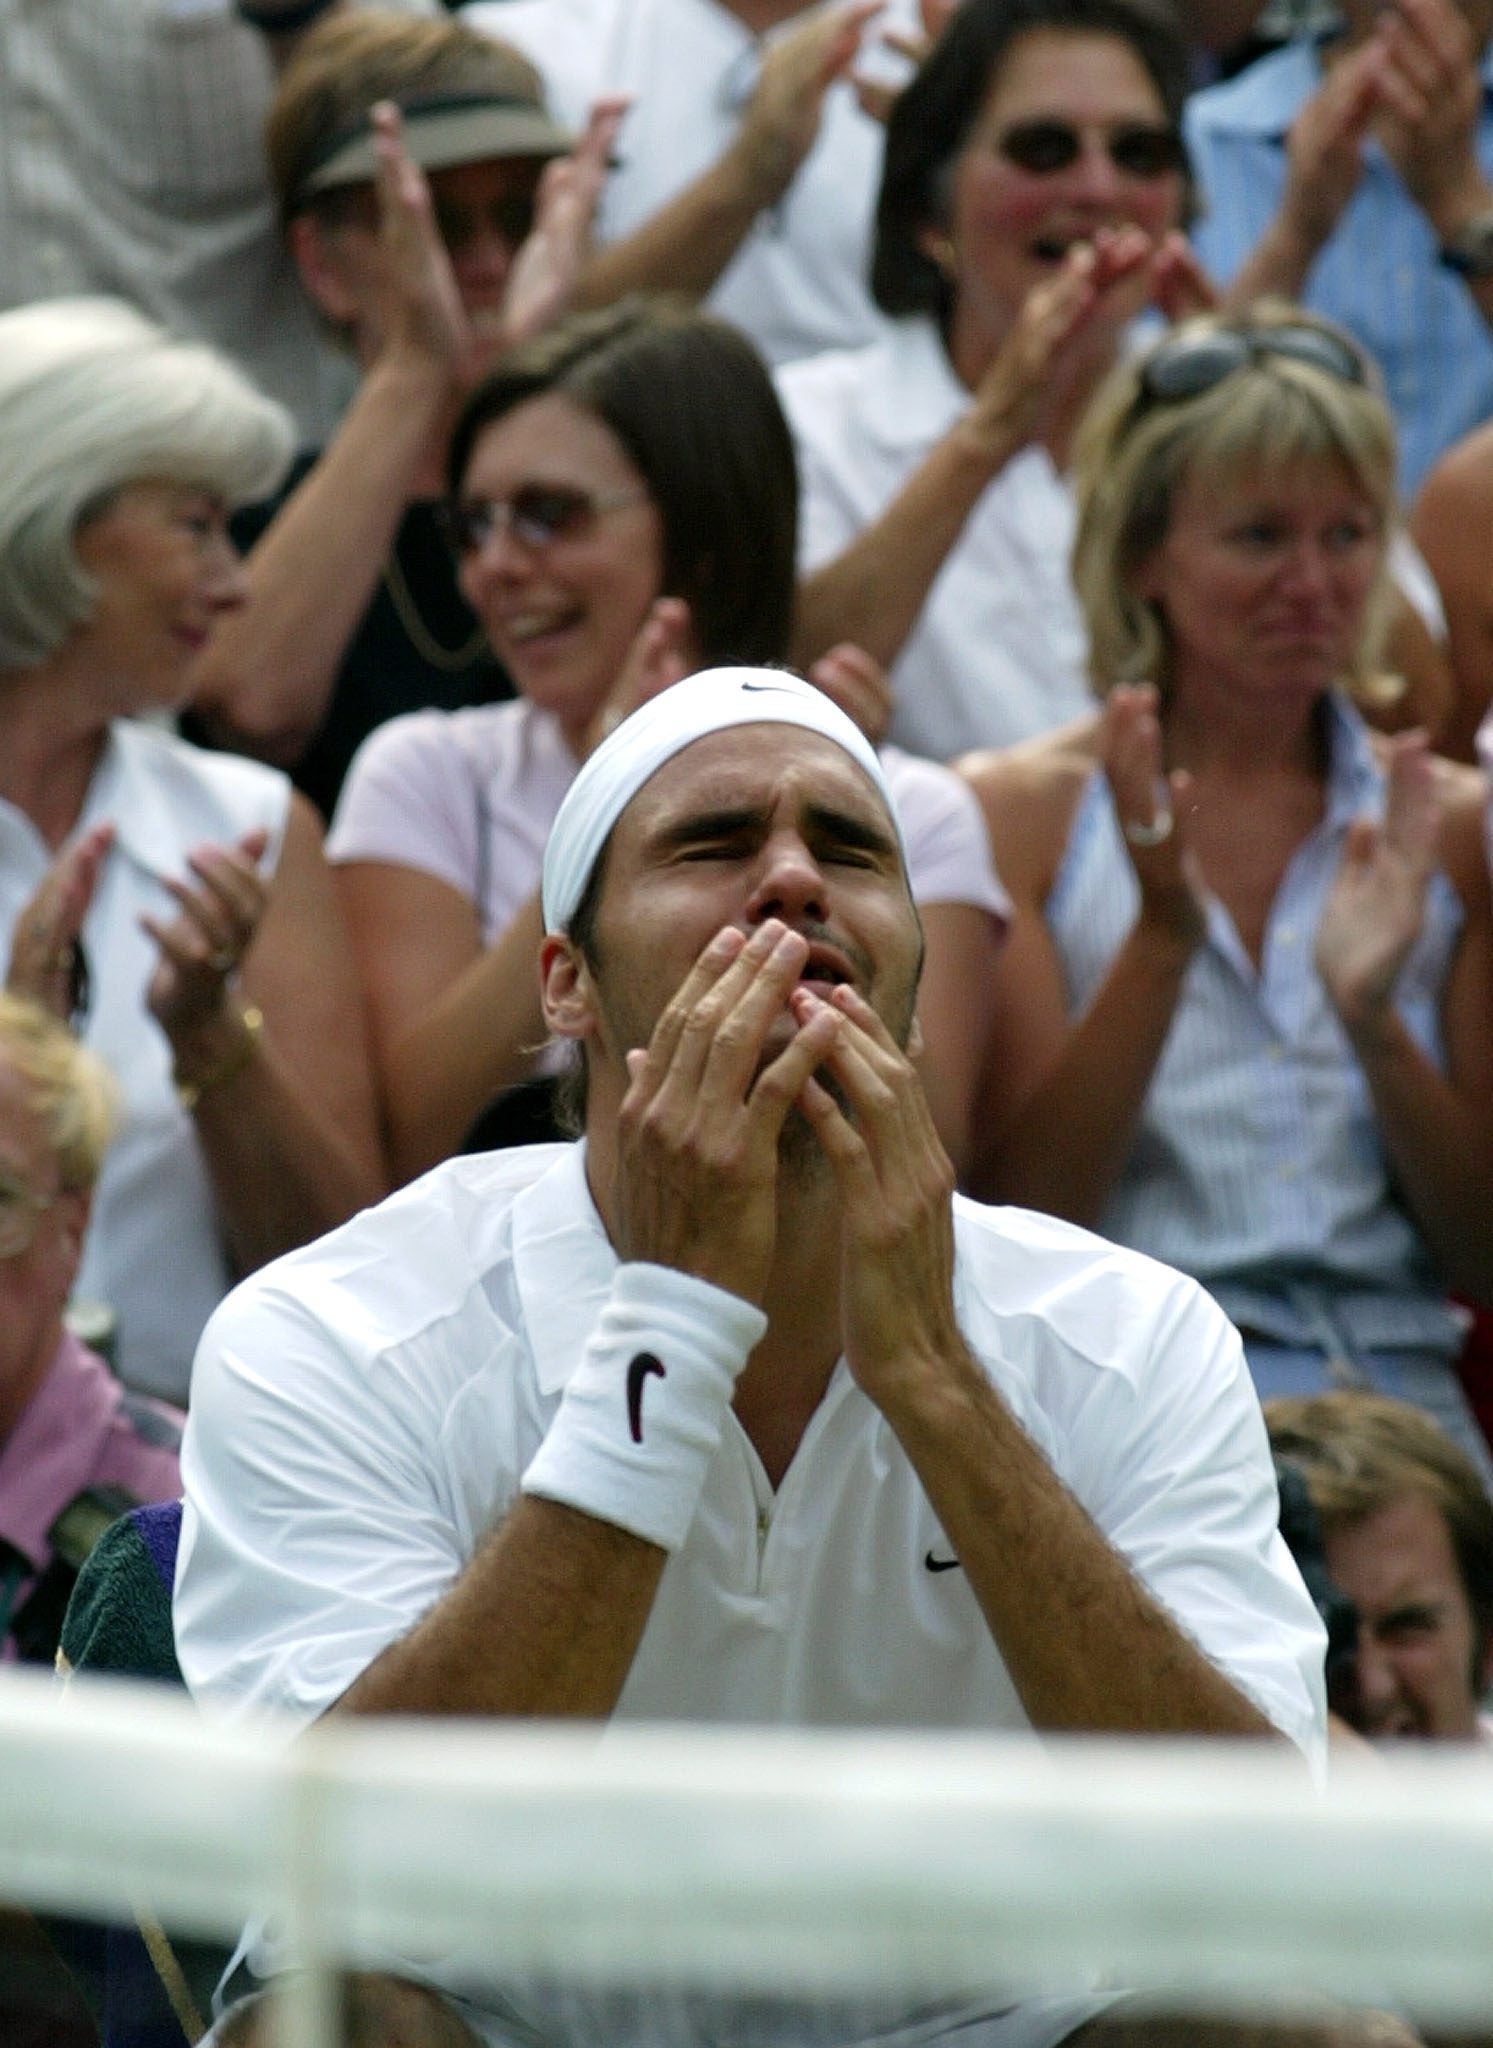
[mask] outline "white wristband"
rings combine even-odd
[[[522,1491],[564,1503],[673,1552],[682,1547],[739,1373],[768,1326],[763,1313],[736,1295],[673,1268],[634,1261],[618,1267],[609,1299],[568,1384],[547,1435],[523,1476]]]

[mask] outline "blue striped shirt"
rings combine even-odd
[[[1363,173],[1346,209],[1308,276],[1303,303],[1344,325],[1379,362],[1401,438],[1401,486],[1409,496],[1441,452],[1493,413],[1493,337],[1463,281],[1440,264],[1432,228],[1377,142],[1365,145]],[[1202,262],[1221,284],[1233,279],[1279,209],[1286,181],[1285,133],[1324,76],[1316,44],[1296,41],[1254,63],[1236,78],[1193,95],[1185,114],[1185,131],[1205,210],[1192,235]],[[1493,180],[1493,56],[1483,62],[1483,105],[1477,145],[1484,172]]]
[[[1258,972],[1222,903],[1209,899],[1206,937],[1189,966],[1170,1032],[1149,1089],[1129,1160],[1102,1213],[1102,1232],[1198,1277],[1240,1327],[1288,1344],[1314,1345],[1318,1332],[1306,1299],[1325,1294],[1348,1342],[1358,1351],[1411,1347],[1452,1355],[1460,1348],[1463,1322],[1446,1301],[1417,1229],[1396,1193],[1366,1080],[1313,964],[1314,937],[1352,819],[1383,812],[1384,780],[1357,712],[1337,698],[1329,700],[1329,766],[1324,817],[1293,855],[1270,913]],[[1070,1015],[1089,1005],[1139,910],[1139,892],[1104,775],[1097,770],[1085,789],[1045,913],[1063,967]],[[1442,1067],[1441,993],[1464,917],[1450,880],[1438,870],[1429,888],[1422,932],[1399,982],[1395,1004],[1419,1046]]]

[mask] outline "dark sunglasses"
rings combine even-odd
[[[517,251],[528,238],[533,228],[536,200],[533,191],[513,193],[496,198],[482,207],[442,200],[438,193],[432,193],[432,204],[437,229],[449,253],[459,256],[479,236],[485,224],[510,250]]]
[[[997,152],[1018,169],[1038,177],[1067,171],[1078,159],[1084,146],[1081,131],[1068,121],[1047,118],[1020,122],[1003,131],[993,142]],[[1180,132],[1168,124],[1139,122],[1114,126],[1104,136],[1104,146],[1115,171],[1138,180],[1152,180],[1183,171],[1186,160]]]
[[[441,509],[442,524],[456,555],[464,557],[480,551],[498,532],[507,531],[528,548],[544,548],[563,540],[581,538],[603,514],[640,502],[648,496],[643,486],[595,494],[567,486],[531,483],[522,485],[506,498],[477,498],[447,502]]]
[[[1199,334],[1170,336],[1158,343],[1141,367],[1140,386],[1142,402],[1175,403],[1207,393],[1239,370],[1272,356],[1300,362],[1349,385],[1363,386],[1369,381],[1366,366],[1360,353],[1342,338],[1313,327],[1286,324],[1278,326],[1223,328]]]

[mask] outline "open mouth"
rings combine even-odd
[[[848,962],[834,952],[816,947],[812,950],[799,977],[799,985],[808,988],[822,999],[827,999],[835,987],[853,984],[854,978]]]
[[[579,608],[513,614],[501,623],[500,637],[514,647],[529,647],[569,630],[581,621],[583,614]]]

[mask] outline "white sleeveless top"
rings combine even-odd
[[[142,912],[169,919],[176,909],[159,878],[186,876],[186,855],[201,844],[235,841],[256,827],[271,834],[262,869],[270,875],[278,864],[290,802],[290,783],[280,772],[234,756],[205,752],[152,725],[120,721],[113,726],[76,829],[78,834],[107,819],[117,831],[81,934],[93,993],[81,1035],[115,1072],[125,1097],[122,1123],[101,1173],[76,1293],[109,1304],[119,1316],[116,1365],[128,1385],[184,1403],[197,1338],[210,1312],[232,1283],[194,1123],[175,1098],[168,1040],[144,1006],[144,991],[159,954],[137,921]],[[55,857],[24,813],[0,800],[0,973],[8,962],[14,923]]]

